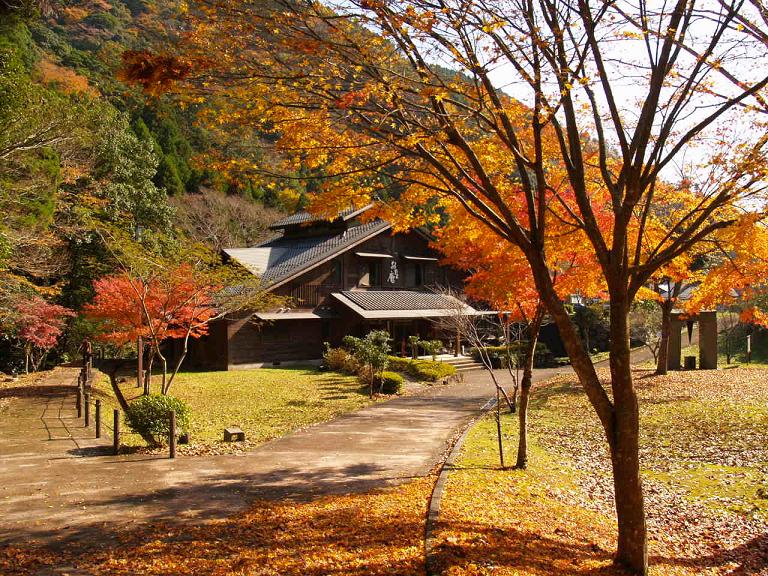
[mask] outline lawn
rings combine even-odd
[[[309,368],[279,369],[264,368],[253,370],[179,373],[169,393],[183,400],[191,407],[191,447],[183,447],[183,451],[205,453],[244,449],[309,425],[329,420],[338,415],[359,409],[371,403],[366,391],[355,378]],[[223,428],[238,425],[246,433],[247,443],[226,443],[222,442]],[[108,381],[105,377],[97,380],[98,395],[107,403],[109,408],[117,407]],[[139,394],[133,379],[129,379],[120,386],[129,400]],[[138,436],[126,435],[126,445],[140,445],[143,441]],[[155,376],[154,382],[159,386],[159,378]]]
[[[448,574],[500,574],[532,575],[557,574],[620,574],[611,565],[615,526],[610,466],[602,433],[594,413],[573,377],[562,377],[535,389],[531,411],[531,464],[528,471],[499,470],[494,421],[487,417],[469,434],[456,470],[451,475],[441,509],[439,561]],[[768,544],[765,537],[768,521],[768,370],[736,369],[724,371],[677,372],[662,378],[636,373],[642,413],[641,453],[650,539],[651,574],[755,574],[768,569]],[[507,462],[514,462],[517,422],[506,416]]]

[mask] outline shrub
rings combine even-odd
[[[388,366],[392,371],[405,373],[409,372],[410,365],[414,362],[409,358],[405,358],[393,356],[388,356]]]
[[[350,352],[343,348],[332,348],[326,342],[326,350],[323,356],[325,365],[331,370],[351,375],[358,373],[358,363]]]
[[[431,355],[434,361],[438,352],[443,346],[442,342],[439,340],[423,340],[418,343],[423,349],[426,355]]]
[[[379,376],[381,392],[385,394],[397,394],[402,391],[404,384],[404,379],[400,374],[388,371],[384,371]]]
[[[450,364],[432,361],[417,361],[413,363],[409,373],[415,378],[421,381],[427,381],[434,382],[453,375],[456,373],[456,368]]]
[[[417,380],[435,382],[443,378],[454,375],[457,372],[455,367],[447,363],[424,360],[413,360],[409,358],[402,358],[389,356],[389,368],[397,372],[406,373]]]
[[[408,342],[410,349],[412,359],[416,359],[418,355],[418,346],[420,342],[420,337],[416,335],[408,336]]]
[[[170,430],[169,413],[175,410],[177,430],[187,430],[189,426],[190,408],[181,400],[171,396],[155,394],[147,396],[143,396],[131,403],[125,415],[127,425],[135,432],[146,438],[148,436],[153,438],[156,444],[161,444],[167,441]]]
[[[545,344],[538,342],[536,348],[534,355],[534,367],[538,368],[555,366],[554,357]],[[491,360],[492,368],[499,368],[506,367],[507,357],[507,350],[506,346],[489,346],[484,348]],[[510,352],[514,358],[519,356],[522,362],[522,357],[527,342],[521,341],[518,347],[518,342],[514,342],[510,344]],[[470,354],[475,361],[482,363],[482,359],[478,348],[474,347],[470,349]]]

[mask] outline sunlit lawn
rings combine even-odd
[[[619,574],[611,565],[611,555],[616,542],[610,466],[603,434],[584,393],[568,375],[534,389],[530,420],[532,441],[528,471],[500,470],[494,419],[486,418],[469,434],[456,469],[451,475],[441,509],[440,564],[450,575],[479,574],[543,575],[548,574]],[[768,548],[764,539],[768,522],[768,370],[736,370],[675,372],[665,377],[652,377],[647,373],[635,373],[641,404],[641,452],[650,540],[651,574],[754,574],[768,567]],[[504,416],[506,464],[514,464],[517,435],[515,416]]]
[[[224,427],[238,425],[246,434],[247,446],[275,438],[302,427],[331,419],[335,416],[361,408],[370,403],[367,393],[356,378],[309,368],[278,369],[263,368],[253,370],[179,373],[172,385],[170,394],[183,400],[191,407],[191,425],[190,434],[192,443],[221,444]],[[129,400],[140,392],[135,386],[135,379],[129,379],[120,386]],[[99,389],[111,396],[110,386],[106,378],[98,383]],[[140,438],[127,438],[126,444],[140,443]],[[154,377],[153,390],[159,386],[159,375]]]

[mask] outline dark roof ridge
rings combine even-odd
[[[301,211],[281,219],[271,224],[269,228],[273,230],[282,229],[289,227],[309,224],[321,222],[334,222],[338,220],[345,222],[356,217],[372,208],[372,203],[359,208],[353,207],[340,212],[332,219],[322,217],[314,215],[307,211]]]

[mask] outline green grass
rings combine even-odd
[[[236,424],[245,432],[249,445],[275,438],[309,425],[329,420],[338,415],[359,409],[371,403],[366,391],[355,378],[308,368],[282,369],[263,368],[252,370],[221,372],[192,372],[178,373],[169,393],[183,400],[191,407],[191,439],[193,443],[215,444],[221,442],[224,428]],[[101,397],[106,399],[109,408],[117,407],[108,380],[104,378],[96,384]],[[120,386],[129,400],[138,394],[134,379],[129,379]],[[126,438],[126,445],[141,444],[140,438]],[[158,381],[155,375],[153,389]]]
[[[666,377],[636,377],[641,413],[641,458],[644,475],[711,507],[749,514],[755,513],[768,519],[768,377],[768,371],[734,369],[717,372],[675,372]],[[579,471],[592,461],[604,475],[610,472],[602,429],[582,390],[564,377],[555,382],[535,389],[531,404],[531,435],[544,452],[556,455],[563,466],[571,465]]]
[[[746,352],[736,352],[732,357],[729,365],[726,353],[718,352],[718,368],[729,369],[737,367],[744,368],[757,368],[761,369],[768,368],[768,347],[764,346],[762,340],[759,345],[753,346],[753,352],[749,363],[747,363]],[[681,365],[682,359],[686,356],[696,356],[697,367],[699,363],[699,345],[695,343],[681,349]],[[687,336],[683,334],[683,340],[687,341]]]

